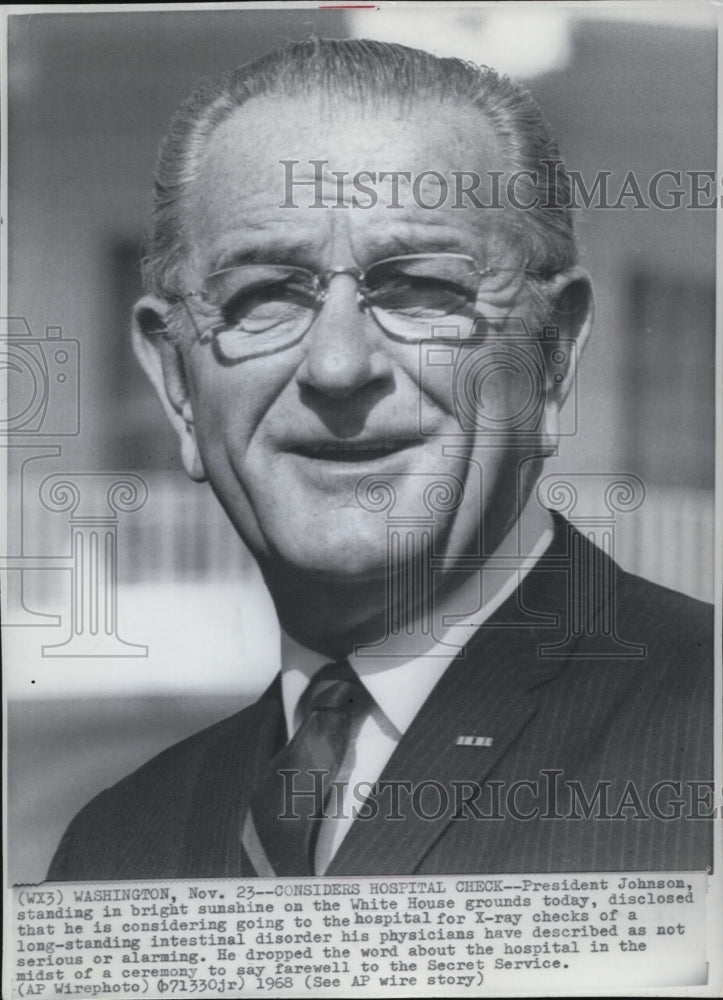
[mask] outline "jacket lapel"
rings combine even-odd
[[[540,652],[547,646],[557,647],[571,636],[570,621],[579,621],[584,607],[585,625],[609,597],[608,588],[594,580],[594,602],[587,589],[570,587],[570,526],[559,518],[552,546],[517,591],[478,632],[445,672],[405,734],[380,777],[381,790],[376,799],[378,810],[374,818],[354,822],[327,870],[327,875],[406,874],[415,872],[433,845],[447,832],[460,798],[470,794],[463,783],[481,785],[530,723],[537,710],[541,692],[564,668],[567,658]],[[402,819],[390,819],[390,791],[383,792],[383,782],[402,782],[400,796]],[[459,736],[487,737],[488,746],[458,745]],[[419,789],[424,782],[437,782],[413,803],[406,788]],[[610,579],[613,564],[600,552],[601,578]],[[448,808],[438,819],[424,818],[442,810],[446,802]],[[528,624],[541,616],[550,624]],[[484,797],[480,799],[480,809],[485,812]]]
[[[521,642],[519,632],[513,641],[507,629],[496,634],[484,634],[450,665],[405,734],[381,776],[377,815],[373,819],[354,822],[326,874],[401,874],[413,872],[435,841],[445,832],[461,796],[470,795],[470,785],[482,783],[535,713],[538,697],[534,687],[540,682],[529,656],[529,643]],[[405,820],[389,819],[391,803],[390,790],[384,791],[384,782],[400,782],[400,810]],[[489,746],[458,745],[458,737],[485,737]],[[428,817],[445,807],[444,815],[435,820]]]

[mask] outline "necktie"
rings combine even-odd
[[[337,775],[347,749],[353,719],[369,707],[371,698],[346,659],[328,664],[319,671],[305,691],[299,705],[305,718],[293,738],[271,761],[266,775],[261,779],[250,810],[257,837],[274,872],[277,876],[310,875],[314,873],[314,850],[331,791],[331,783]]]

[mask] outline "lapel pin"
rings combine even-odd
[[[456,740],[456,745],[461,746],[491,747],[493,744],[493,738],[485,736],[469,736],[459,735]]]

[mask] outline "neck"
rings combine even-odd
[[[276,608],[281,628],[302,645],[332,658],[347,656],[356,645],[373,642],[384,635],[387,627],[387,585],[384,578],[347,581],[311,579],[304,573],[281,573],[265,572],[264,576]]]

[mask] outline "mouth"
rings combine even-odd
[[[311,442],[297,445],[289,449],[291,453],[311,460],[338,463],[361,463],[377,461],[402,452],[420,444],[419,440],[401,439],[377,439],[373,440],[360,440]]]

